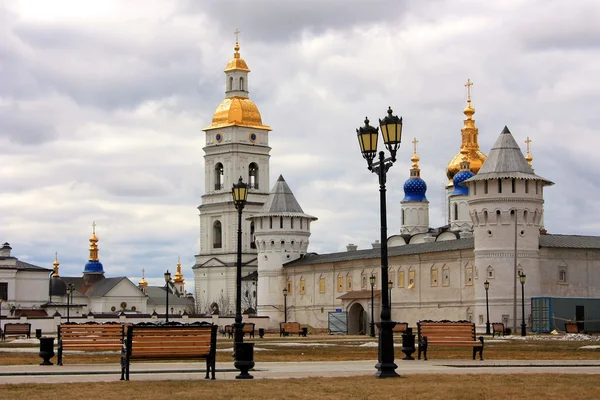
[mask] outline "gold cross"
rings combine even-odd
[[[95,229],[96,225],[94,220],[92,225],[93,227],[93,232],[95,235]]]
[[[527,139],[525,142],[527,146],[527,153],[531,152],[530,151],[530,143],[532,142],[528,136]]]
[[[240,30],[236,28],[236,31],[234,33],[236,36],[236,42],[238,42],[239,37],[239,33],[241,33],[241,31],[238,31]]]
[[[417,150],[417,146],[418,140],[417,142],[416,136],[412,142],[414,146],[414,152],[416,155]]]
[[[55,253],[55,258],[57,261],[58,255],[57,250]]]
[[[468,100],[470,103],[471,99],[471,86],[473,86],[473,82],[470,81],[470,79],[468,79],[467,83],[463,86],[467,87]]]

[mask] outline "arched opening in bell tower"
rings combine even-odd
[[[259,169],[257,164],[255,163],[251,163],[248,168],[249,174],[248,180],[248,184],[250,189],[259,189],[258,183],[259,173]]]
[[[224,170],[223,166],[220,162],[215,165],[214,175],[215,185],[215,190],[222,190],[224,187]]]

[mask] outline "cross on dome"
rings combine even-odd
[[[472,87],[474,83],[470,81],[470,77],[465,84],[464,86],[467,88],[467,101],[470,102],[471,100],[471,85]]]

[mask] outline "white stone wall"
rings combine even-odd
[[[427,232],[429,228],[429,202],[410,202],[401,202],[401,234],[414,234]]]

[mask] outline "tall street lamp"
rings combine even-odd
[[[4,299],[0,297],[0,332],[2,332],[2,304],[4,300]]]
[[[488,335],[491,333],[490,330],[489,310],[488,293],[488,292],[490,284],[487,280],[484,282],[484,286],[486,295],[486,312],[487,316],[486,323],[486,335]]]
[[[287,300],[288,290],[286,286],[283,290],[284,302],[284,323],[287,323]]]
[[[369,279],[371,288],[371,316],[370,331],[370,335],[371,337],[375,337],[374,323],[374,294],[375,276],[371,275]]]
[[[519,277],[520,282],[522,287],[522,315],[521,332],[521,336],[526,336],[525,312],[524,297],[524,286],[526,279],[526,275],[522,273],[521,273]]]
[[[383,120],[379,120],[384,143],[391,156],[386,159],[384,151],[379,151],[379,158],[378,162],[372,162],[377,154],[378,128],[370,126],[368,118],[365,119],[365,126],[356,130],[362,156],[367,162],[368,170],[378,175],[380,190],[381,259],[381,282],[388,282],[387,222],[386,207],[386,173],[396,160],[396,153],[400,145],[402,129],[402,118],[393,115],[391,107],[387,111],[388,115]],[[392,330],[396,323],[391,320],[389,297],[386,290],[382,290],[381,325],[379,336],[377,372],[375,376],[379,378],[394,377],[400,377],[394,370],[398,367],[394,362],[394,347]]]
[[[390,307],[390,311],[391,313],[392,303],[392,296],[391,298],[393,286],[393,281],[391,280],[389,280],[388,283],[389,299]]]
[[[169,284],[171,280],[171,274],[168,270],[164,273],[164,277],[166,284],[166,314],[165,323],[169,323],[169,301],[168,303],[169,295],[168,297],[169,291]]]
[[[70,283],[67,286],[66,290],[67,302],[67,323],[70,323],[70,308],[71,304],[70,301],[72,292],[74,289],[74,284]]]
[[[234,205],[238,212],[237,250],[236,301],[236,310],[234,328],[234,341],[235,367],[241,371],[235,379],[251,379],[254,377],[247,372],[254,364],[253,360],[251,367],[247,355],[242,355],[243,341],[243,329],[244,325],[242,321],[241,304],[242,257],[242,212],[247,201],[248,191],[248,186],[242,180],[241,175],[238,182],[232,186],[232,193]]]

